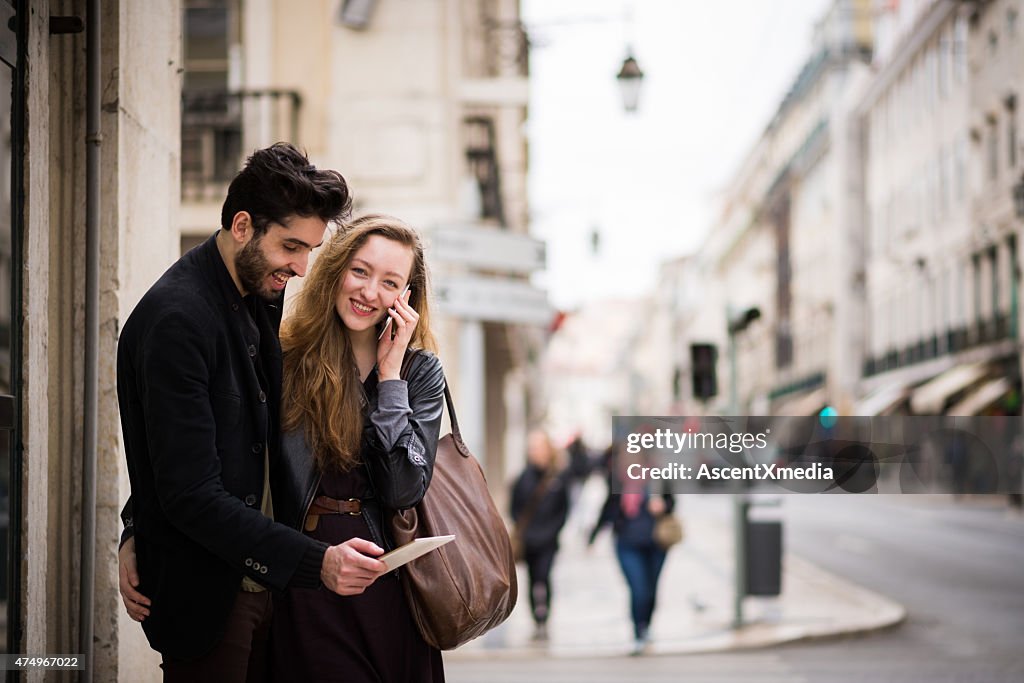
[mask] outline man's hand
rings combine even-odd
[[[134,538],[130,538],[122,546],[119,551],[119,589],[129,617],[141,623],[150,612],[148,608],[151,604],[150,599],[139,593],[136,589],[140,582],[137,570]]]
[[[321,580],[326,587],[336,593],[345,596],[361,594],[371,584],[387,570],[385,564],[375,558],[385,551],[372,542],[361,538],[353,538],[341,544],[329,547],[325,553],[321,571]]]

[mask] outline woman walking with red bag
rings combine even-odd
[[[647,489],[645,482],[624,478],[620,495],[613,493],[612,479],[620,469],[614,466],[614,457],[607,458],[609,493],[596,524],[589,537],[588,545],[592,544],[604,525],[612,524],[616,556],[630,591],[630,609],[634,630],[634,655],[642,654],[650,641],[649,629],[656,605],[658,582],[668,552],[656,541],[654,530],[658,518],[673,513],[675,501],[671,494],[653,494]]]

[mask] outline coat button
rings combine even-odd
[[[262,566],[259,571],[260,571],[261,574],[265,574],[269,571],[268,570],[266,566]]]
[[[250,344],[248,347],[248,353],[250,357],[255,357],[257,353],[257,349],[256,349],[255,345]]]
[[[261,567],[260,563],[256,562],[254,562],[252,566],[253,570],[258,572],[259,571]]]
[[[259,396],[259,400],[262,404],[266,402],[266,394],[264,391],[260,391]]]
[[[262,443],[257,442],[252,444],[251,449],[254,454],[258,454],[262,452],[263,448]]]
[[[253,563],[253,562],[252,558],[246,558],[245,563],[245,564],[247,567],[251,567]]]
[[[257,499],[256,498],[255,494],[249,494],[245,497],[244,501],[246,505],[251,507],[255,505]]]
[[[413,463],[419,466],[423,466],[426,465],[426,461],[424,457],[420,455],[416,455],[412,457]]]
[[[232,310],[234,311],[238,311],[239,307],[237,303],[233,303],[231,306]]]

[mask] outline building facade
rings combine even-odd
[[[543,244],[529,238],[526,184],[527,43],[516,0],[431,0],[417,3],[255,0],[186,0],[184,16],[185,69],[183,98],[181,243],[183,251],[214,231],[225,186],[249,150],[285,139],[305,148],[314,162],[342,171],[352,188],[356,211],[394,214],[425,232],[433,281],[441,354],[457,405],[464,436],[494,482],[502,481],[508,453],[521,462],[526,426],[539,409],[537,368],[531,366],[551,314],[543,293],[529,286],[528,274],[544,266]],[[492,257],[498,252],[523,255],[501,262]]]
[[[842,414],[1018,412],[1020,408],[1019,304],[1021,285],[1018,249],[1023,209],[1014,207],[1014,191],[1024,194],[1018,105],[1022,74],[1020,1],[963,2],[922,0],[879,3],[834,2],[818,26],[812,55],[726,191],[721,215],[692,264],[691,285],[701,288],[684,315],[682,343],[705,340],[718,346],[719,397],[700,406],[706,410],[805,415],[832,405]],[[722,309],[737,312],[757,308],[762,317],[733,336],[737,357],[731,362]]]
[[[857,272],[863,258],[849,248],[859,230],[847,189],[856,182],[859,171],[855,133],[850,131],[851,92],[859,86],[871,53],[871,2],[836,0],[817,24],[809,57],[764,132],[744,160],[725,192],[719,217],[694,262],[703,294],[693,297],[687,343],[712,343],[718,350],[719,397],[702,405],[705,410],[761,414],[814,414],[828,403],[850,404],[855,396],[859,374],[857,329],[863,308],[849,303],[857,298]]]
[[[920,414],[975,412],[993,409],[1019,411],[1018,305],[1020,285],[1018,247],[1020,218],[1013,211],[1012,188],[1021,169],[1016,100],[1020,87],[1021,42],[1017,21],[1018,3],[921,2],[895,6],[879,17],[879,34],[884,40],[876,56],[876,73],[860,105],[865,141],[865,197],[869,333],[864,365],[862,412],[905,410]],[[982,405],[975,399],[965,406],[961,402],[986,385],[993,398]]]
[[[6,215],[0,235],[0,326],[4,343],[0,420],[3,432],[3,550],[6,653],[82,653],[91,675],[80,680],[144,680],[134,654],[149,651],[139,627],[125,616],[117,590],[118,512],[127,495],[116,403],[114,354],[119,326],[138,298],[177,254],[177,212],[179,189],[180,10],[177,3],[92,2],[22,0],[0,3],[4,17],[0,46],[4,98],[4,191]],[[22,675],[28,680],[78,680],[82,673],[34,670]]]

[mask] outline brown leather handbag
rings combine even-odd
[[[491,496],[481,467],[462,440],[452,399],[446,383],[445,398],[453,431],[438,442],[432,478],[423,500],[414,508],[395,512],[392,523],[393,538],[399,546],[420,537],[454,534],[455,540],[406,565],[400,571],[410,610],[426,643],[443,650],[453,649],[481,635],[504,621],[512,611],[517,599],[516,569],[508,532]]]

